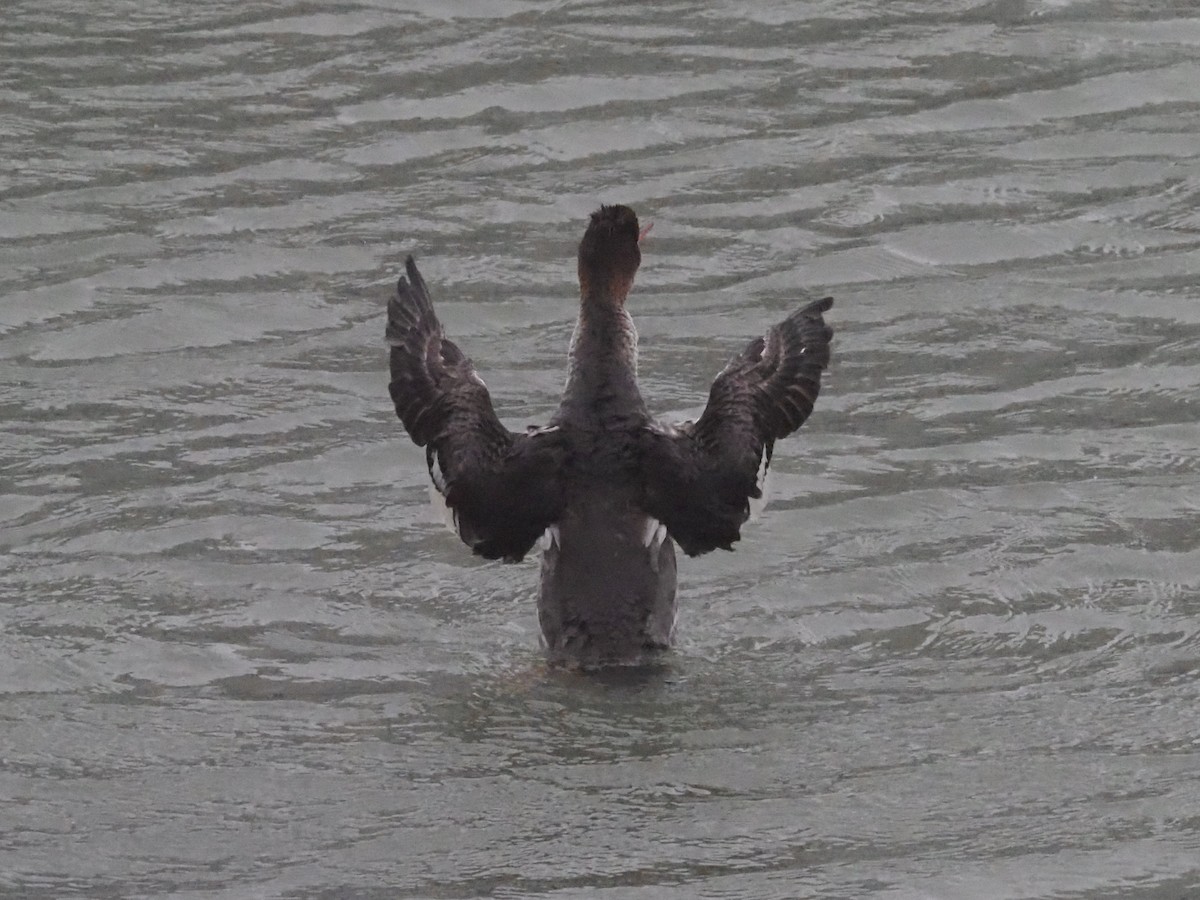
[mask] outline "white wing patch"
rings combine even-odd
[[[442,493],[437,489],[436,484],[430,484],[429,491],[430,508],[433,522],[443,524],[457,535],[459,533],[458,529],[457,514],[449,508]]]
[[[644,523],[641,538],[642,545],[647,548],[653,551],[657,551],[664,541],[667,535],[667,528],[660,521],[652,517],[647,517]]]
[[[652,571],[659,571],[660,551],[668,536],[666,526],[658,520],[652,517],[646,517],[643,525],[641,537],[643,546],[649,550],[649,560]]]
[[[756,485],[761,493],[759,498],[749,498],[749,516],[748,521],[756,521],[761,515],[769,499],[769,467],[770,461],[767,454],[764,450],[756,480]]]
[[[428,467],[430,476],[434,487],[439,494],[445,494],[446,488],[446,480],[444,471],[439,454],[435,451],[428,457]]]
[[[556,525],[551,525],[546,529],[538,540],[537,545],[543,553],[548,552],[552,549],[557,547],[561,547],[561,541],[559,529]]]
[[[434,451],[429,454],[427,458],[431,484],[429,490],[430,507],[433,515],[432,521],[441,523],[459,535],[457,514],[449,508],[445,500],[446,480],[439,455]]]

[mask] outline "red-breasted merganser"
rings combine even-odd
[[[468,357],[445,335],[412,256],[388,306],[387,339],[390,345],[390,392],[397,414],[414,442],[423,447],[434,486],[450,510],[458,536],[479,556],[514,562],[539,545],[543,553],[538,610],[541,627],[551,659],[587,663],[636,660],[670,645],[676,617],[676,543],[689,557],[732,546],[758,497],[775,441],[796,431],[811,414],[830,355],[832,332],[821,316],[833,306],[831,297],[809,303],[749,343],[714,380],[704,412],[696,421],[673,426],[659,423],[647,412],[636,379],[637,334],[625,303],[641,260],[640,243],[645,234],[631,208],[615,204],[595,211],[577,252],[582,304],[569,351],[568,379],[559,409],[547,425],[512,433],[497,418],[487,389]]]

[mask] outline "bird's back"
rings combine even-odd
[[[591,474],[571,481],[566,509],[550,533],[543,554],[539,600],[539,620],[552,657],[588,662],[636,659],[647,652],[668,647],[675,620],[676,564],[673,544],[657,521],[650,518],[638,506],[639,492],[635,484],[624,479],[607,477],[598,469]]]

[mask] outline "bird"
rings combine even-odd
[[[387,306],[386,338],[390,349],[390,394],[397,415],[412,441],[424,449],[431,481],[460,539],[479,557],[514,562],[541,550],[538,620],[549,661],[585,666],[640,662],[657,657],[672,645],[677,615],[677,547],[690,557],[733,547],[761,492],[775,442],[795,432],[812,414],[831,354],[832,330],[822,317],[834,303],[829,296],[806,304],[749,342],[713,380],[704,412],[693,421],[667,425],[650,415],[637,383],[637,332],[627,306],[646,232],[631,207],[605,204],[592,214],[576,254],[581,304],[568,352],[566,383],[559,408],[546,424],[514,432],[500,422],[487,388],[469,357],[446,334],[412,255]]]

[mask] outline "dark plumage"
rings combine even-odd
[[[830,298],[813,301],[754,340],[715,378],[704,413],[693,423],[665,427],[648,415],[636,382],[636,332],[624,304],[641,259],[638,217],[626,206],[604,206],[594,213],[578,250],[581,308],[570,350],[568,381],[560,408],[547,427],[514,434],[498,421],[487,390],[470,361],[445,335],[412,257],[388,307],[387,339],[391,347],[391,394],[398,415],[414,442],[425,448],[432,480],[453,514],[456,531],[474,552],[489,559],[520,560],[541,539],[543,551],[539,617],[551,656],[589,662],[632,659],[670,644],[675,618],[675,542],[692,557],[718,548],[731,549],[748,517],[750,500],[761,497],[760,479],[776,441],[796,431],[811,414],[830,355],[831,332],[821,316],[833,305]]]
[[[462,350],[446,337],[433,310],[425,283],[411,255],[406,262],[407,281],[402,277],[388,307],[387,339],[391,345],[389,390],[398,415],[415,444],[424,447],[431,476],[453,514],[460,537],[476,553],[488,559],[521,560],[562,511],[564,500],[562,484],[564,446],[557,432],[516,434],[505,428],[495,414],[487,388]]]
[[[827,297],[808,304],[752,342],[726,366],[713,383],[706,408],[698,421],[674,428],[651,427],[643,432],[641,443],[645,510],[666,525],[668,532],[690,557],[719,548],[730,551],[750,513],[749,500],[762,498],[759,475],[769,465],[775,441],[796,431],[812,412],[820,387],[821,373],[829,363],[832,332],[821,316],[832,307],[832,298]]]

